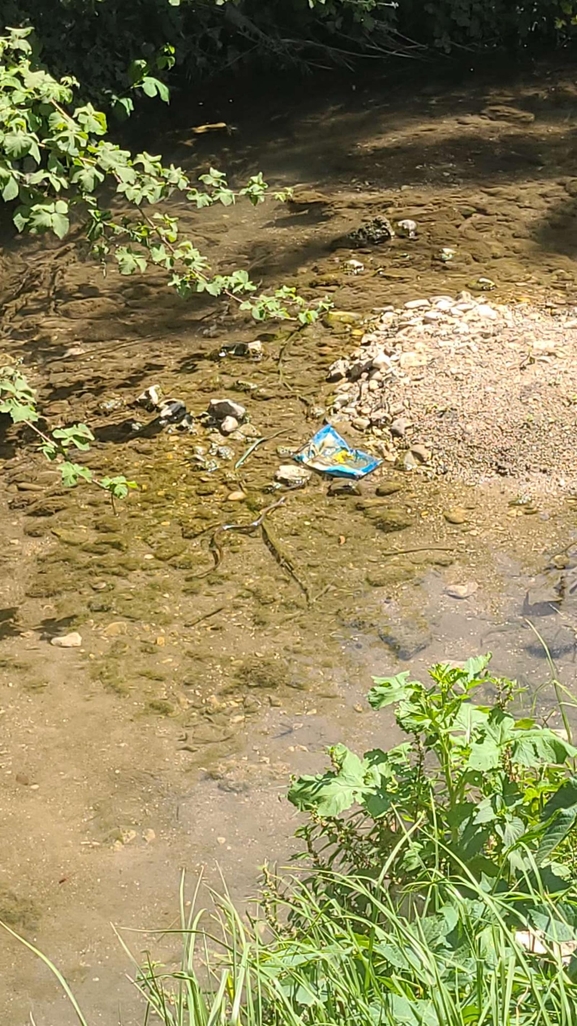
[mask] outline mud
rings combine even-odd
[[[59,962],[92,1023],[139,1024],[138,1003],[122,973],[128,967],[108,924],[151,930],[173,925],[180,869],[220,864],[235,894],[242,899],[254,890],[259,861],[288,857],[297,819],[283,799],[289,775],[322,765],[322,747],[339,739],[358,747],[395,740],[390,719],[363,712],[370,675],[493,649],[498,671],[518,677],[546,712],[552,708],[542,636],[566,685],[573,685],[575,645],[575,509],[570,494],[526,493],[513,476],[472,485],[384,465],[352,494],[328,495],[327,482],[316,476],[266,520],[283,560],[276,560],[259,532],[226,536],[221,564],[211,571],[210,532],[223,523],[249,523],[275,499],[274,472],[320,425],[334,388],[326,382],[327,369],[362,333],[376,308],[428,295],[457,293],[481,276],[496,282],[490,301],[561,306],[576,302],[574,145],[575,91],[570,72],[542,68],[497,87],[481,76],[464,86],[432,86],[415,99],[414,90],[371,85],[282,108],[238,120],[238,132],[223,144],[206,139],[191,153],[183,127],[163,147],[190,167],[227,166],[238,180],[261,167],[273,185],[299,184],[310,193],[290,205],[180,213],[216,263],[245,266],[267,283],[288,281],[312,297],[330,294],[337,309],[352,314],[294,335],[269,325],[260,327],[207,300],[181,302],[154,276],[125,280],[111,270],[105,278],[71,246],[18,245],[3,256],[2,352],[23,359],[50,424],[87,420],[99,440],[86,460],[95,471],[126,474],[141,486],[115,514],[103,493],[86,486],[65,493],[26,435],[2,425],[0,659],[4,838],[0,914]],[[253,438],[230,436],[232,456],[210,455],[219,466],[209,470],[197,451],[213,445],[208,427],[193,435],[147,434],[148,419],[131,405],[142,389],[156,383],[199,415],[216,396],[242,402],[263,443],[235,470]],[[38,1026],[75,1022],[44,967],[7,938],[0,946],[5,1024],[22,1026],[31,1008]],[[352,254],[333,245],[377,212],[418,222],[419,239],[385,244],[361,255],[365,273],[351,276],[343,265]],[[129,934],[137,952],[151,945],[170,964],[177,949],[175,939]],[[220,353],[226,345],[261,339],[263,361]],[[83,636],[81,649],[56,649],[49,638],[74,629]],[[436,258],[443,246],[456,249],[449,265]],[[146,426],[134,435],[125,424],[136,417]]]

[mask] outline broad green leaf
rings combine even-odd
[[[2,197],[5,202],[9,202],[17,198],[19,194],[19,185],[16,177],[11,177],[7,182],[2,191]]]
[[[115,252],[115,256],[119,266],[120,273],[123,275],[130,275],[139,272],[145,272],[147,265],[147,261],[142,255],[135,252],[129,247],[119,247]]]
[[[409,671],[404,671],[394,677],[386,678],[374,678],[374,685],[368,693],[367,698],[369,703],[373,709],[377,710],[407,698],[414,688],[422,689],[422,685],[416,681],[409,681],[410,675]]]
[[[519,817],[513,816],[507,816],[502,827],[502,837],[504,845],[508,848],[515,844],[522,837],[525,832],[525,824]]]
[[[546,728],[535,728],[534,730],[522,731],[512,741],[512,759],[515,763],[529,767],[532,767],[546,763],[561,765],[569,759],[577,757],[577,749],[552,731]]]
[[[73,183],[78,185],[83,192],[93,192],[97,185],[104,181],[105,175],[94,166],[84,166],[75,169],[70,176]]]
[[[574,826],[577,815],[577,809],[558,809],[548,822],[543,833],[535,858],[537,865],[541,866],[549,857],[552,853],[563,841]]]
[[[52,228],[56,236],[60,239],[64,238],[68,232],[70,225],[69,219],[65,214],[55,212],[52,217]]]
[[[8,413],[14,423],[33,422],[39,420],[39,415],[34,407],[28,404],[24,404],[12,399],[8,400],[0,399],[0,412]]]
[[[288,794],[289,801],[302,810],[314,810],[322,817],[335,816],[360,801],[364,795],[373,792],[375,788],[365,784],[365,777],[368,767],[366,760],[362,760],[343,745],[338,745],[329,750],[336,769],[318,776],[304,776],[293,782]]]
[[[34,139],[29,135],[22,131],[13,131],[5,134],[2,141],[2,147],[8,156],[14,159],[19,159],[29,153]]]
[[[577,809],[577,777],[572,776],[560,786],[556,792],[549,799],[544,806],[541,819],[545,821],[551,817],[558,809]]]
[[[466,675],[469,681],[470,681],[482,675],[487,668],[492,658],[491,652],[487,654],[469,658],[463,665],[463,671]]]
[[[68,461],[63,461],[59,466],[61,474],[62,482],[65,487],[75,487],[81,479],[92,482],[92,473],[88,468]]]

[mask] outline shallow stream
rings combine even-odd
[[[494,281],[496,301],[559,305],[577,302],[576,88],[570,69],[557,65],[513,73],[498,84],[482,72],[444,82],[423,66],[396,82],[348,81],[307,96],[229,105],[233,134],[195,137],[190,129],[204,120],[202,108],[180,116],[157,149],[192,169],[215,165],[239,181],[260,168],[273,186],[301,185],[299,202],[196,212],[173,205],[217,265],[242,265],[267,284],[289,281],[310,296],[330,295],[337,309],[357,316],[312,327],[295,337],[202,300],[184,303],[155,278],[104,277],[71,246],[18,247],[3,256],[2,352],[23,357],[50,422],[87,420],[98,437],[89,465],[136,479],[140,487],[115,514],[98,491],[83,487],[63,494],[52,471],[30,449],[18,449],[10,430],[0,440],[0,653],[3,855],[0,870],[0,918],[27,934],[61,966],[92,1025],[140,1024],[137,1001],[123,975],[128,966],[108,924],[139,930],[174,926],[180,870],[194,877],[203,864],[214,882],[216,862],[239,900],[254,892],[260,862],[288,858],[298,817],[284,800],[289,775],[321,767],[325,745],[338,741],[361,748],[396,740],[390,715],[369,713],[363,699],[372,677],[491,650],[497,672],[518,678],[538,707],[556,722],[547,649],[565,686],[573,687],[577,615],[575,501],[568,494],[526,494],[518,481],[487,476],[474,485],[432,476],[425,465],[406,474],[387,463],[363,483],[360,495],[330,496],[321,476],[294,492],[267,519],[272,549],[258,532],[225,536],[222,563],[211,572],[210,531],[224,523],[248,523],[276,499],[274,471],[321,426],[328,398],[327,367],[353,344],[376,308],[434,294],[455,294],[481,276]],[[75,1020],[45,968],[9,939],[0,940],[2,1023],[23,1026],[32,1007],[37,1026],[70,1026]],[[211,398],[226,396],[245,405],[255,434],[226,441],[200,427],[196,435],[156,433],[133,399],[153,383],[200,415]],[[365,252],[361,274],[348,274],[350,253],[337,240],[383,208],[390,219],[414,218],[419,238]],[[229,349],[260,338],[265,356],[258,363]],[[51,636],[79,630],[81,649],[51,647]],[[152,944],[150,934],[126,935],[137,953]],[[166,936],[155,943],[170,963],[177,943]],[[375,527],[375,509],[384,521],[403,528],[386,532]],[[385,498],[374,494],[384,480],[399,485]],[[256,437],[268,439],[234,469]],[[442,247],[455,248],[450,264],[437,259]],[[198,447],[208,450],[209,465],[198,460]]]

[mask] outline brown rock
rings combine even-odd
[[[396,493],[402,490],[404,486],[402,482],[394,481],[385,481],[377,486],[375,494],[379,497],[385,497]]]
[[[461,507],[454,507],[454,508],[443,511],[443,516],[448,523],[454,525],[462,525],[466,523],[468,519],[467,511]]]

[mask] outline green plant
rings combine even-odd
[[[124,476],[96,478],[88,467],[72,461],[69,456],[75,451],[88,452],[94,436],[86,424],[74,424],[67,427],[55,428],[49,434],[37,426],[41,418],[36,405],[36,394],[30,385],[27,378],[17,366],[6,365],[0,368],[0,412],[8,415],[14,424],[23,424],[32,430],[39,439],[38,450],[51,462],[56,463],[61,474],[63,486],[74,487],[82,480],[95,485],[109,493],[112,504],[117,499],[125,498],[130,489],[138,488],[136,482],[130,481]]]
[[[409,739],[386,752],[378,748],[359,757],[341,744],[329,749],[333,768],[322,775],[302,777],[294,782],[288,796],[297,807],[312,814],[312,821],[302,831],[311,854],[319,861],[319,843],[327,865],[344,864],[377,876],[384,859],[395,885],[427,881],[432,873],[442,872],[448,879],[465,864],[477,880],[490,880],[493,888],[512,885],[536,870],[544,886],[563,889],[574,854],[574,828],[577,817],[577,779],[572,772],[577,751],[563,735],[527,717],[515,718],[509,707],[518,690],[514,682],[492,676],[488,671],[489,655],[469,660],[462,668],[440,663],[429,671],[433,684],[425,685],[404,672],[393,678],[376,679],[368,697],[373,710],[395,705],[396,722]],[[349,820],[340,814],[354,807],[359,811]],[[491,703],[487,693],[492,690],[497,695]]]
[[[167,1026],[574,1026],[577,1014],[576,931],[546,897],[541,904],[550,921],[538,932],[528,924],[524,932],[509,922],[512,897],[493,896],[467,878],[470,895],[463,897],[462,886],[448,885],[442,905],[426,902],[409,916],[401,911],[385,886],[370,886],[362,878],[329,875],[323,891],[349,892],[349,907],[364,905],[366,914],[346,913],[336,901],[325,896],[320,900],[300,879],[284,879],[285,897],[278,900],[274,916],[262,901],[253,919],[243,916],[227,895],[214,896],[211,915],[198,908],[199,886],[188,908],[181,888],[181,923],[172,933],[181,938],[181,959],[178,968],[161,965],[148,953],[143,962],[120,940],[133,965],[135,982],[144,1000],[143,1026],[157,1022]],[[81,1026],[89,1024],[63,975],[46,956],[25,940],[24,945],[50,968],[70,1000]],[[287,928],[287,916],[299,919],[300,928]],[[539,942],[535,953],[526,938]]]
[[[109,140],[106,115],[88,103],[74,107],[74,95],[78,82],[69,76],[57,80],[35,60],[28,29],[12,29],[0,39],[0,190],[3,201],[13,207],[13,220],[18,232],[34,234],[49,232],[61,239],[70,231],[72,214],[82,222],[93,254],[103,263],[113,256],[123,276],[143,272],[152,264],[166,272],[168,282],[181,296],[205,292],[215,296],[224,294],[259,320],[268,317],[295,319],[303,325],[316,319],[329,303],[325,300],[309,304],[287,286],[261,296],[245,269],[226,274],[213,274],[206,259],[190,240],[181,236],[178,219],[165,212],[147,212],[177,193],[200,209],[219,203],[228,206],[245,197],[254,207],[264,201],[268,186],[260,173],[251,177],[245,186],[234,192],[223,173],[214,168],[200,177],[200,190],[178,166],[164,166],[160,157],[144,152],[134,154]],[[127,204],[131,211],[116,214],[100,205],[103,186],[110,186],[118,202]],[[136,71],[146,92],[159,91],[161,83],[148,73],[148,66],[138,62]]]

